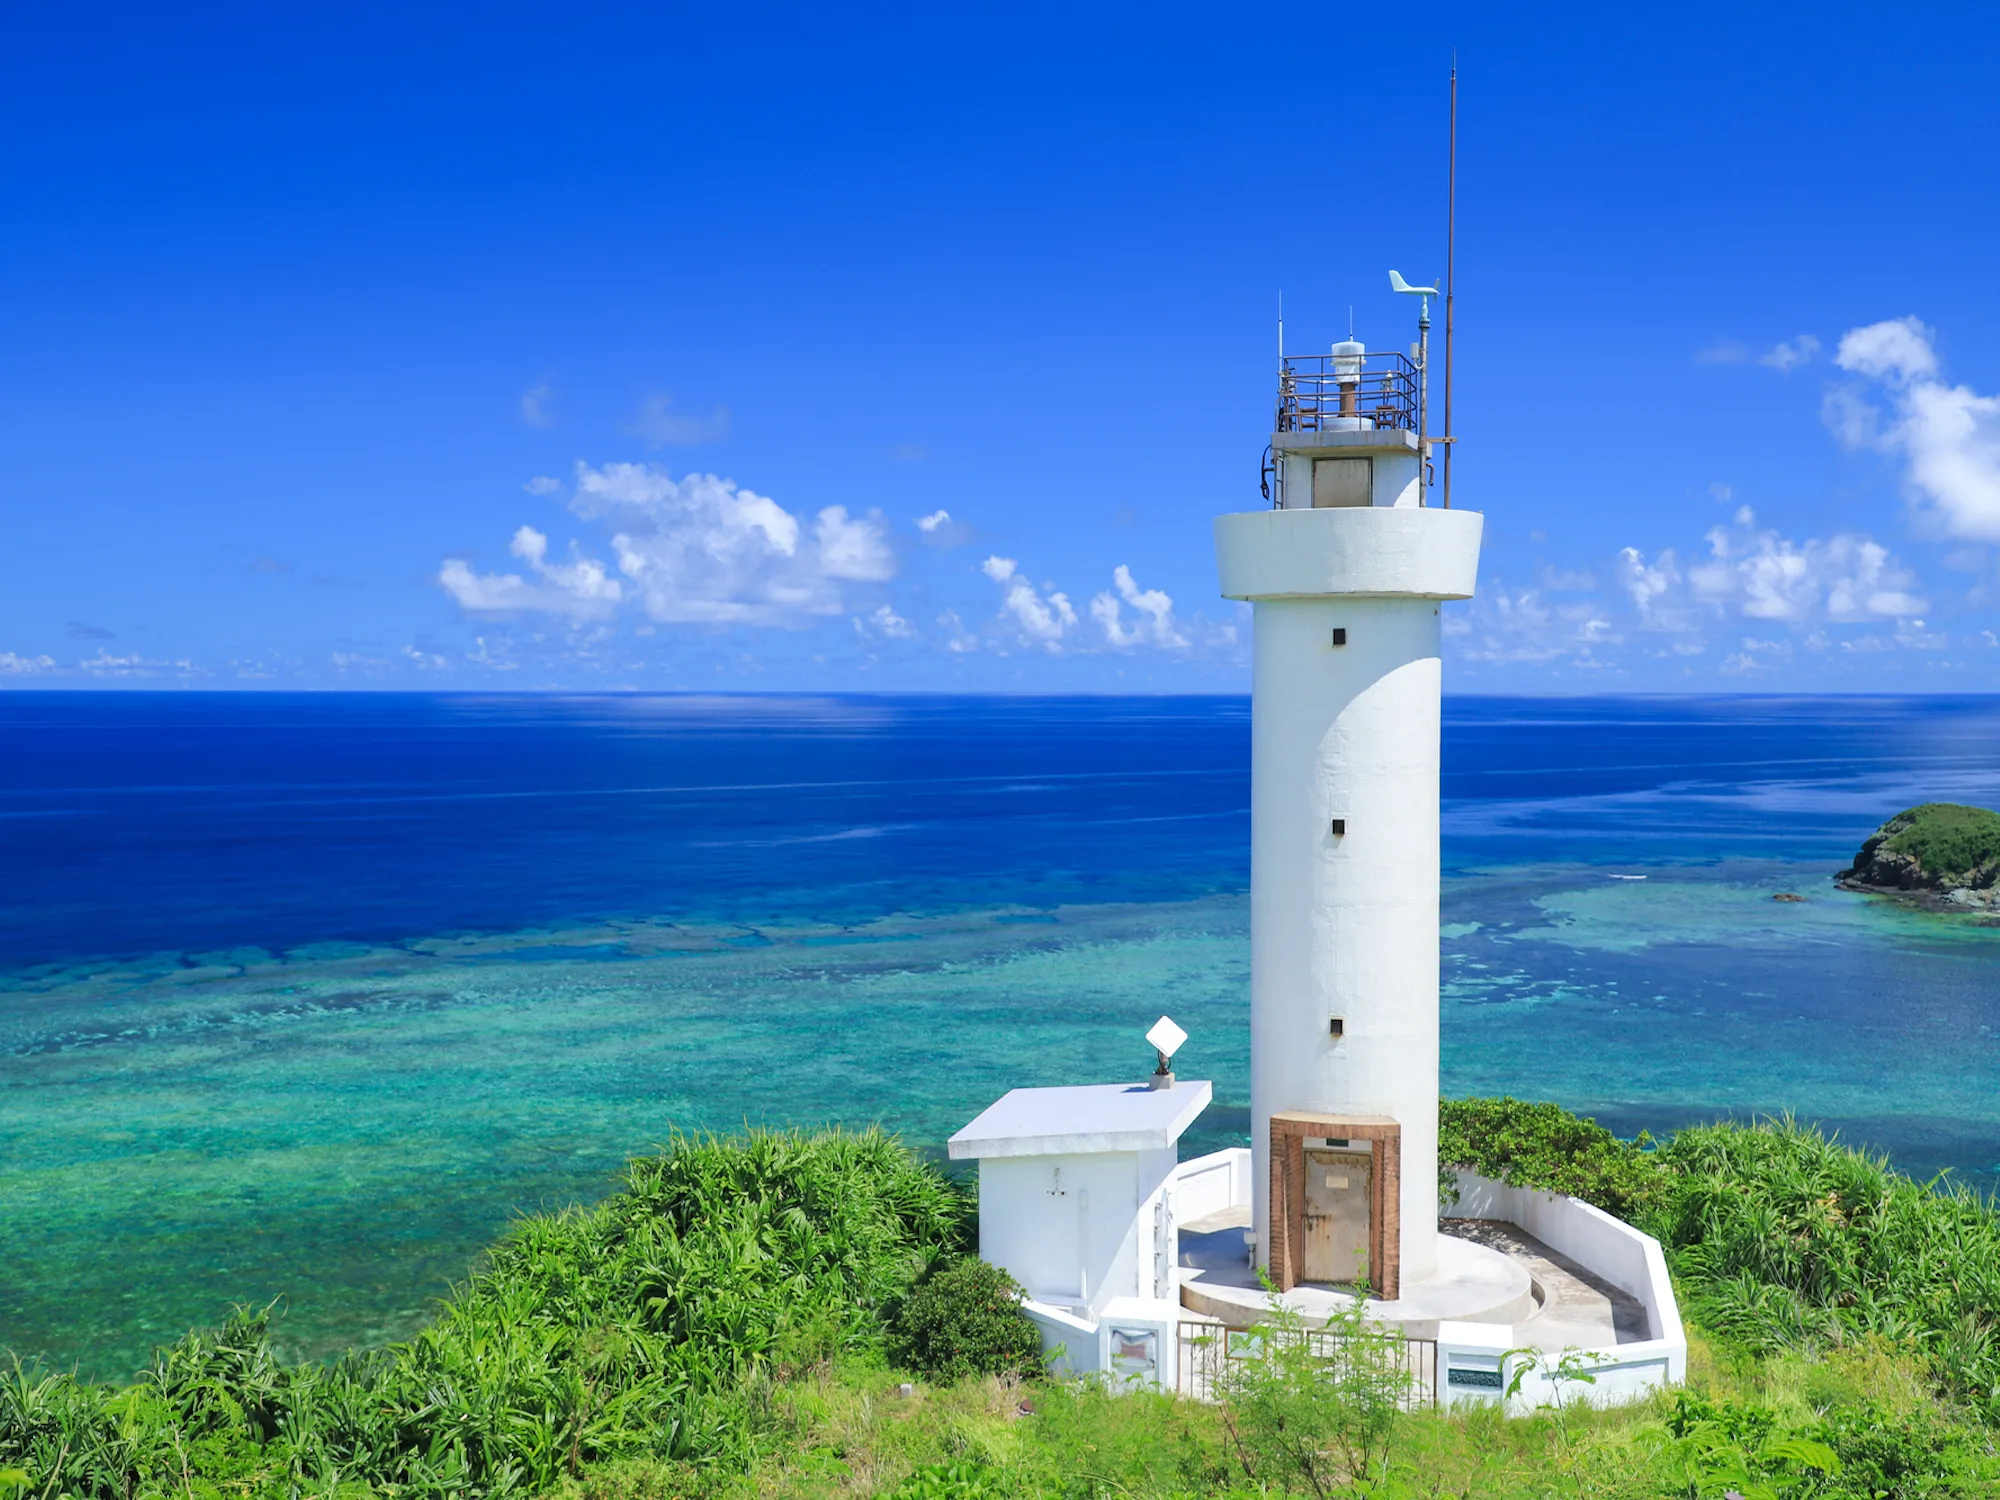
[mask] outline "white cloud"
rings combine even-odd
[[[892,639],[914,639],[918,634],[916,628],[906,619],[898,615],[890,605],[882,604],[867,616],[854,616],[852,622],[856,633],[866,639],[881,637]]]
[[[46,655],[25,657],[10,651],[0,651],[0,675],[33,675],[55,670],[56,660]]]
[[[2000,540],[2000,397],[1983,396],[1963,385],[1947,385],[1940,378],[1932,331],[1912,316],[1855,328],[1841,338],[1835,357],[1840,368],[1875,380],[1883,386],[1887,406],[1877,406],[1856,388],[1842,387],[1829,392],[1823,411],[1828,424],[1845,444],[1899,454],[1905,461],[1907,483],[1948,535],[1973,540]]]
[[[1148,644],[1169,649],[1185,649],[1190,642],[1175,626],[1172,599],[1162,590],[1140,590],[1128,566],[1120,563],[1114,570],[1115,597],[1110,591],[1100,592],[1091,600],[1090,613],[1101,627],[1109,644],[1121,650]],[[1123,622],[1121,600],[1139,616],[1128,629]]]
[[[1061,651],[1064,637],[1079,624],[1078,618],[1067,596],[1046,584],[1046,595],[1019,573],[1015,560],[990,555],[982,565],[982,572],[1005,589],[1002,605],[1003,618],[1009,619],[1022,637],[1051,651]]]
[[[1588,599],[1552,603],[1537,589],[1511,590],[1498,585],[1477,595],[1469,615],[1455,615],[1446,621],[1445,633],[1460,642],[1455,652],[1466,659],[1499,663],[1540,664],[1566,659],[1576,666],[1595,669],[1605,665],[1593,648],[1619,640],[1596,602]]]
[[[1618,555],[1615,566],[1618,581],[1638,612],[1642,626],[1649,629],[1686,630],[1691,626],[1685,611],[1674,608],[1673,602],[1682,581],[1673,549],[1663,549],[1650,564],[1636,548],[1626,547]]]
[[[404,645],[401,653],[419,669],[432,670],[445,668],[448,664],[448,658],[442,654],[424,650],[414,645]]]
[[[879,511],[866,518],[851,519],[845,507],[836,505],[819,511],[815,527],[822,569],[828,578],[865,582],[884,582],[895,576],[896,568]]]
[[[929,514],[916,518],[915,523],[925,545],[937,548],[950,548],[966,544],[973,539],[973,529],[965,523],[954,520],[948,511],[941,508]]]
[[[672,411],[672,396],[656,394],[645,400],[626,430],[654,447],[666,445],[691,446],[720,442],[729,435],[730,413],[726,407],[718,405],[710,416],[703,417],[682,414]]]
[[[511,671],[517,669],[518,663],[506,657],[504,642],[499,655],[490,650],[485,636],[476,636],[475,641],[475,650],[465,656],[466,663],[497,671]]]
[[[529,494],[539,496],[549,496],[560,492],[562,488],[561,481],[551,476],[534,476],[523,485],[523,489]]]
[[[946,650],[956,653],[968,653],[977,650],[979,643],[976,636],[967,631],[961,618],[955,611],[947,610],[938,617],[937,624],[947,632]]]
[[[1635,548],[1623,548],[1616,563],[1619,582],[1647,629],[1673,631],[1696,630],[1699,614],[1801,623],[1823,620],[1842,622],[1914,616],[1929,607],[1916,591],[1918,579],[1882,546],[1864,535],[1849,533],[1797,542],[1757,525],[1751,508],[1741,507],[1729,526],[1712,528],[1707,534],[1708,556],[1681,568],[1672,549],[1663,550],[1650,562]]]
[[[546,383],[540,383],[523,392],[519,399],[519,415],[524,424],[537,429],[546,429],[553,425],[553,420],[548,408],[555,394],[552,386]]]
[[[101,647],[96,657],[77,661],[77,669],[89,675],[116,677],[184,676],[198,670],[190,659],[148,659],[135,652],[127,655],[113,655]]]
[[[617,463],[596,467],[579,462],[569,509],[584,520],[605,525],[616,571],[573,546],[567,562],[550,562],[548,538],[531,526],[519,527],[510,549],[530,565],[527,573],[481,574],[461,559],[446,560],[437,580],[464,609],[476,613],[537,612],[582,620],[609,620],[623,604],[634,603],[655,623],[790,625],[846,612],[843,585],[884,583],[898,572],[885,521],[876,510],[857,517],[840,505],[824,507],[808,523],[772,499],[711,474],[691,474],[680,480],[648,464]],[[528,488],[539,495],[561,488],[555,481],[536,479]]]
[[[438,582],[462,608],[475,613],[535,611],[585,619],[607,619],[623,596],[622,586],[597,559],[582,556],[573,545],[571,562],[551,564],[547,561],[548,538],[525,524],[518,529],[509,547],[512,554],[528,563],[535,576],[532,580],[520,574],[478,574],[463,559],[447,559],[439,571]]]
[[[1887,320],[1849,331],[1841,339],[1836,352],[1836,363],[1843,369],[1875,377],[1908,381],[1936,374],[1937,366],[1932,331],[1912,315],[1901,319]]]
[[[1758,363],[1785,373],[1818,357],[1821,347],[1819,339],[1811,334],[1802,334],[1790,341],[1781,342],[1757,358]]]
[[[1796,543],[1773,530],[1756,528],[1754,512],[1743,506],[1730,527],[1716,527],[1707,532],[1710,558],[1687,569],[1687,581],[1696,599],[1755,619],[1848,621],[1911,615],[1928,608],[1925,600],[1913,593],[1916,577],[1893,560],[1886,549],[1866,536],[1848,533]]]
[[[712,474],[692,474],[680,480],[645,464],[610,464],[597,468],[579,463],[573,511],[616,527],[612,540],[621,572],[631,581],[648,616],[660,623],[733,623],[789,625],[844,612],[843,582],[882,583],[896,575],[885,519],[875,510],[856,518],[840,505],[820,510],[809,534],[798,517],[775,501]]]

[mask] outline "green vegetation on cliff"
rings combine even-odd
[[[1944,803],[1925,803],[1896,814],[1871,834],[1842,878],[1863,885],[1891,889],[1921,890],[1990,889],[2000,877],[2000,813],[1972,806]]]

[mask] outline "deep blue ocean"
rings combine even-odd
[[[1195,1150],[1247,1139],[1248,701],[1240,698],[602,697],[3,693],[0,704],[0,1347],[110,1377],[133,1369],[151,1345],[239,1304],[283,1300],[282,1334],[303,1354],[402,1336],[515,1213],[602,1195],[624,1157],[686,1131],[765,1123],[883,1122],[926,1151],[1008,1086],[1135,1076],[1150,1062],[1140,1033],[1164,1009],[1190,1030],[1182,1072],[1216,1079],[1216,1103],[1187,1142]],[[1444,1088],[1552,1098],[1629,1131],[1782,1111],[1823,1122],[1912,1170],[2000,1184],[2000,929],[1837,891],[1830,879],[1880,820],[1922,799],[2000,804],[2000,698],[1447,699],[1444,740]]]

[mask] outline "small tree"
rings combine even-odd
[[[972,1256],[948,1264],[910,1292],[896,1321],[896,1353],[901,1362],[938,1380],[951,1381],[970,1375],[1001,1374],[1032,1376],[1043,1373],[1040,1331],[1021,1309],[1022,1289],[1006,1271]]]
[[[1224,1422],[1244,1472],[1252,1482],[1304,1490],[1324,1500],[1339,1494],[1367,1496],[1385,1493],[1393,1439],[1414,1380],[1405,1340],[1399,1331],[1369,1322],[1360,1298],[1315,1330],[1274,1295],[1258,1328],[1237,1333],[1219,1380]]]

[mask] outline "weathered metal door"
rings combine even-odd
[[[1368,1153],[1314,1147],[1304,1151],[1304,1237],[1301,1279],[1310,1282],[1353,1283],[1369,1277],[1371,1158]]]

